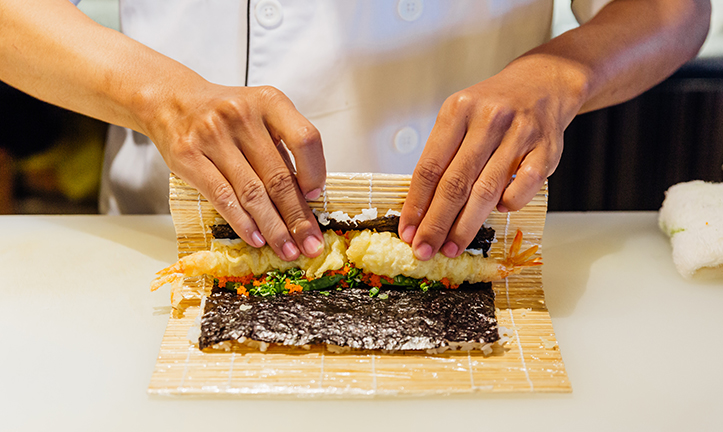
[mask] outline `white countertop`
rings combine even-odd
[[[482,430],[675,430],[719,430],[723,425],[723,281],[685,282],[674,269],[668,239],[657,229],[657,213],[549,213],[543,243],[543,278],[548,307],[573,389],[573,394],[480,395],[426,398],[351,400],[200,399],[149,397],[146,392],[167,320],[169,299],[167,288],[152,294],[147,288],[155,272],[175,261],[175,238],[170,216],[65,216],[57,217],[1,216],[0,226],[0,430],[195,430],[217,426],[249,430]]]

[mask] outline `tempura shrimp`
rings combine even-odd
[[[411,247],[393,234],[388,232],[376,233],[369,231],[362,231],[352,237],[347,253],[350,262],[363,271],[390,277],[401,275],[418,279],[439,280],[446,278],[453,284],[486,282],[504,279],[510,275],[518,273],[527,267],[541,265],[539,258],[534,256],[539,246],[534,246],[520,253],[522,238],[522,232],[518,230],[506,258],[500,259],[465,253],[455,258],[449,258],[439,253],[427,261],[420,261],[414,255]]]
[[[187,277],[205,275],[231,277],[254,275],[260,275],[271,270],[285,271],[294,268],[305,270],[307,275],[318,278],[327,270],[340,270],[347,261],[346,256],[346,239],[332,231],[326,231],[324,235],[324,252],[316,258],[309,258],[303,255],[296,260],[288,262],[279,258],[270,246],[266,245],[260,248],[255,248],[240,240],[213,240],[211,250],[195,252],[182,258],[174,264],[156,273],[156,277],[151,284],[151,291],[155,290],[167,283],[172,283]]]

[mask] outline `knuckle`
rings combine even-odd
[[[236,196],[234,191],[230,185],[224,182],[213,185],[211,191],[211,195],[209,198],[214,205],[214,207],[220,208],[229,207],[234,207],[237,201]]]
[[[315,228],[313,224],[302,209],[294,209],[285,215],[285,221],[291,233],[297,238],[302,240],[308,236]]]
[[[496,185],[492,182],[488,180],[481,180],[476,182],[472,188],[471,194],[475,196],[478,199],[483,202],[496,202],[498,195],[498,189]]]
[[[505,198],[499,201],[510,211],[517,211],[523,208],[525,206],[524,205],[519,199],[515,198]]]
[[[527,204],[528,200],[525,197],[524,191],[522,194],[519,190],[516,191],[508,189],[503,195],[500,200],[500,201],[508,210],[512,211],[516,211],[521,209]]]
[[[163,155],[164,159],[172,171],[179,172],[184,172],[191,175],[199,170],[202,165],[203,152],[193,139],[181,139],[172,144],[169,148],[168,154]]]
[[[431,244],[435,244],[438,246],[446,238],[451,226],[450,224],[446,224],[441,220],[436,219],[428,221],[424,228],[425,232],[423,233],[425,238]]]
[[[471,187],[471,181],[463,172],[448,172],[440,183],[438,188],[445,198],[453,202],[466,201],[467,197],[469,197]]]
[[[312,149],[318,146],[321,142],[321,136],[318,130],[313,127],[306,126],[299,128],[296,132],[295,141],[294,146],[303,151],[308,149]]]
[[[255,207],[261,204],[264,200],[266,192],[264,186],[260,181],[256,180],[252,180],[247,182],[242,189],[239,197],[242,207],[246,208],[249,207]]]
[[[542,184],[547,178],[548,174],[544,167],[538,166],[527,166],[523,174],[530,179],[531,183],[535,185]]]
[[[212,138],[216,136],[220,129],[220,116],[217,116],[215,112],[201,118],[198,123],[199,127],[194,131],[199,138],[205,142],[212,141]]]
[[[441,165],[436,161],[432,159],[426,159],[420,161],[415,169],[414,174],[424,187],[433,188],[437,185],[445,170],[445,167]]]
[[[516,111],[508,105],[503,103],[489,103],[484,106],[483,111],[484,116],[488,121],[491,127],[499,129],[509,129],[516,118]]]
[[[283,92],[272,86],[265,85],[257,87],[258,94],[261,99],[269,103],[275,103],[280,101],[286,98]]]
[[[445,105],[446,111],[453,116],[457,116],[461,114],[466,113],[474,104],[475,98],[467,92],[461,91],[454,94],[447,99]]]
[[[188,139],[182,139],[177,142],[173,147],[172,154],[174,158],[182,163],[188,163],[194,160],[199,154],[199,152],[197,148],[194,144],[192,140]]]
[[[530,144],[545,141],[545,136],[541,128],[538,124],[531,119],[525,118],[526,119],[521,119],[516,122],[516,131],[521,141]]]
[[[219,140],[222,135],[225,128],[224,125],[228,123],[227,120],[220,115],[217,109],[208,111],[194,119],[186,131],[183,132],[185,137],[186,145],[201,148],[207,148],[217,145]]]
[[[281,219],[276,218],[272,221],[268,221],[264,230],[263,234],[269,245],[276,251],[282,257],[284,252],[282,248],[285,243],[293,241],[286,227]]]
[[[278,197],[279,196],[286,196],[295,192],[296,182],[294,176],[287,170],[280,170],[270,176],[266,184],[270,195]]]
[[[229,99],[224,99],[217,104],[216,109],[217,116],[211,116],[208,121],[213,123],[214,127],[217,123],[218,119],[219,119],[227,123],[232,123],[236,121],[246,122],[252,117],[252,110],[246,101],[238,98],[227,98]]]

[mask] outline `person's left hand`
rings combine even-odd
[[[584,93],[583,78],[579,71],[550,56],[530,56],[518,59],[498,74],[449,97],[443,105],[413,175],[408,196],[403,208],[399,227],[400,237],[412,246],[418,259],[427,260],[439,251],[449,257],[456,257],[464,251],[495,206],[500,211],[512,211],[520,209],[532,199],[559,162],[563,146],[563,131],[582,106]]]

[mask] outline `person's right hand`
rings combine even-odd
[[[320,135],[316,128],[296,110],[291,101],[280,91],[272,87],[227,87],[207,83],[191,91],[184,90],[171,98],[175,103],[162,109],[147,130],[171,170],[201,192],[244,241],[258,248],[267,243],[283,259],[289,261],[296,259],[300,253],[310,257],[318,256],[323,250],[323,238],[319,227],[305,199],[315,199],[320,195],[326,176],[325,162]],[[284,143],[292,153],[296,164],[295,174]]]

